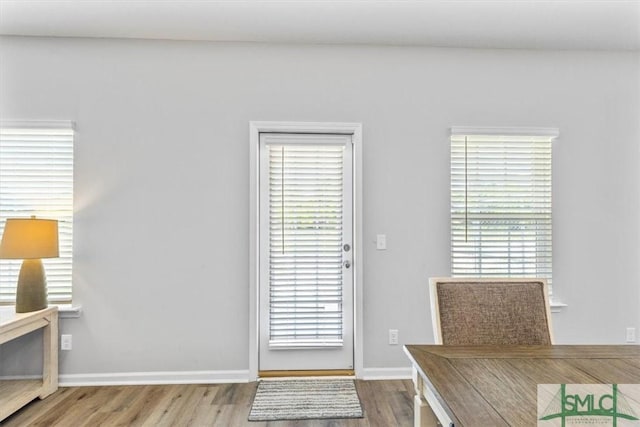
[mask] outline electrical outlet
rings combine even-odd
[[[626,328],[626,342],[628,343],[632,343],[636,342],[636,329],[633,327],[630,327]]]
[[[71,350],[72,348],[72,335],[70,334],[64,334],[62,335],[61,336],[61,350]]]
[[[389,345],[398,345],[398,330],[396,329],[390,329],[389,332]]]
[[[379,250],[386,250],[387,247],[386,236],[385,234],[378,234],[376,237],[376,249]]]

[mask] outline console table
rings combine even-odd
[[[28,403],[37,398],[44,398],[56,391],[58,387],[58,311],[57,307],[51,307],[38,311],[26,313],[15,313],[15,307],[0,307],[0,345],[39,329],[43,329],[43,367],[41,380],[0,380],[0,422],[7,417]]]

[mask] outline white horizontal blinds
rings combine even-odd
[[[268,144],[269,192],[269,224],[270,346],[296,346],[341,345],[343,336],[342,285],[343,154],[344,145],[318,145],[304,144]]]
[[[8,127],[3,123],[0,129],[0,235],[8,218],[37,216],[41,218],[58,220],[60,258],[43,259],[48,289],[48,299],[50,303],[71,303],[72,289],[73,182],[73,130],[70,124],[60,124],[48,129],[40,124],[30,128],[28,124],[19,127]],[[0,260],[0,304],[15,304],[15,289],[22,260]]]
[[[548,135],[499,135],[457,134],[451,135],[451,236],[452,276],[495,277],[535,277],[552,279],[552,137]]]

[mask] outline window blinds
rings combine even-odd
[[[73,180],[73,139],[74,135],[71,123],[50,123],[29,122],[22,124],[12,124],[2,123],[0,127],[0,234],[2,234],[6,218],[35,216],[42,218],[59,220],[59,258],[47,259],[43,260],[46,275],[49,303],[71,303],[72,289]],[[15,304],[15,289],[22,260],[0,260],[0,304]]]
[[[451,264],[452,276],[495,277],[531,277],[546,278],[550,283],[552,275],[552,139],[557,136],[557,130],[542,130],[536,133],[522,134],[512,132],[484,134],[464,129],[453,129],[451,137]]]
[[[286,145],[272,144],[268,146],[269,190],[269,220],[270,346],[329,346],[342,344],[343,315],[342,310],[342,228],[343,206],[343,145]]]

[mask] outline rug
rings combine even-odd
[[[258,385],[248,420],[253,421],[292,420],[313,419],[362,418],[363,412],[353,379],[317,379],[297,379],[267,380],[261,381]]]

